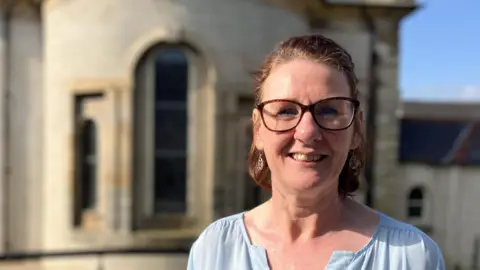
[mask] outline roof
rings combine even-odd
[[[403,116],[400,122],[400,139],[399,160],[402,162],[416,162],[437,165],[480,165],[480,104],[414,103],[405,103],[403,106]]]
[[[450,103],[444,102],[440,103],[426,102],[405,102],[401,105],[400,112],[402,118],[427,119],[432,120],[480,120],[480,103],[468,103],[464,102]]]

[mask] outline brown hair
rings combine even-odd
[[[359,92],[357,86],[358,81],[354,71],[354,64],[349,53],[344,49],[332,40],[320,35],[316,34],[293,37],[283,42],[267,56],[259,71],[254,73],[255,85],[254,95],[256,105],[262,102],[262,88],[265,81],[274,67],[280,64],[296,59],[304,59],[325,64],[342,72],[346,77],[350,90],[351,98],[358,99]],[[357,113],[353,124],[355,129],[356,135],[360,137],[360,142],[359,147],[349,152],[348,156],[339,177],[338,191],[340,195],[349,196],[359,188],[360,182],[359,178],[363,169],[365,160],[365,142],[363,126],[360,118]],[[256,148],[253,140],[248,158],[249,174],[258,185],[266,189],[271,189],[270,172],[264,153]],[[255,122],[252,130],[255,132]]]

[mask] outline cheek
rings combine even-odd
[[[268,156],[273,157],[280,154],[286,150],[292,142],[293,138],[293,134],[290,132],[282,133],[278,133],[272,132],[264,128],[260,132],[260,136],[261,136],[265,153]]]
[[[345,153],[346,155],[350,149],[351,143],[352,141],[353,133],[354,132],[349,129],[348,130],[340,131],[329,133],[325,133],[324,136],[325,139],[328,143],[332,150],[338,153],[346,152]]]

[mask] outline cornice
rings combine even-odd
[[[43,0],[0,0],[0,12],[5,12],[7,17],[13,15],[27,18],[32,16],[38,18],[41,16],[41,7]]]
[[[302,15],[310,21],[327,20],[334,20],[340,18],[346,18],[350,19],[355,18],[363,18],[365,11],[373,17],[383,18],[387,17],[398,21],[421,7],[422,6],[412,1],[412,3],[392,4],[379,4],[369,3],[366,1],[358,1],[358,4],[334,3],[333,1],[323,0],[263,0],[264,2]]]
[[[13,8],[19,6],[23,6],[39,8],[41,5],[43,1],[44,0],[0,0],[0,8],[4,9],[7,8]]]
[[[413,12],[421,8],[422,6],[413,1],[410,3],[404,4],[406,3],[381,4],[369,3],[365,1],[361,1],[357,4],[335,3],[333,1],[325,0],[316,0],[321,2],[328,14],[333,14],[350,13],[350,15],[364,16],[365,12],[369,14],[370,16],[380,18],[392,18],[398,21],[407,16]]]

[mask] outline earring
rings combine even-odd
[[[259,155],[257,165],[257,170],[261,170],[264,166],[264,163],[262,152],[259,152]]]
[[[357,159],[355,155],[351,154],[349,161],[349,167],[350,167],[352,171],[357,172],[360,167],[361,167],[361,163],[360,160]]]

